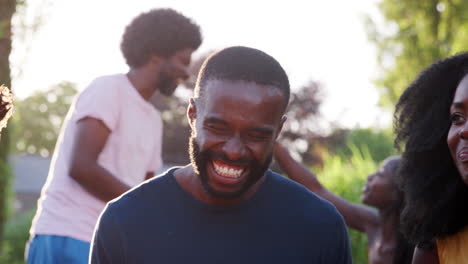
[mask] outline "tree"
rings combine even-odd
[[[377,45],[378,55],[378,62],[382,71],[375,82],[381,93],[380,104],[388,109],[392,109],[402,92],[416,77],[421,70],[437,60],[464,50],[468,41],[468,1],[460,0],[382,0],[378,6],[385,20],[384,26],[379,28],[375,22],[368,16],[365,20],[369,39]]]
[[[368,154],[367,156],[373,160],[377,165],[387,157],[398,154],[396,150],[393,146],[393,140],[394,138],[391,129],[361,128],[355,128],[353,129],[342,129],[338,130],[344,135],[344,142],[332,148],[334,154],[344,160],[349,159],[356,154],[357,151]]]
[[[320,112],[320,107],[323,101],[323,87],[319,82],[313,81],[309,81],[308,83],[292,93],[286,115],[288,118],[283,128],[281,139],[288,147],[293,154],[308,166],[316,166],[322,164],[324,155],[328,154],[330,146],[334,146],[343,143],[345,134],[340,132],[324,133],[324,127],[329,127],[336,130],[336,125],[329,122],[324,119]]]
[[[23,33],[27,32],[32,33],[36,32],[40,24],[39,21],[42,16],[37,14],[41,14],[40,10],[36,15],[32,23],[25,23],[26,0],[0,0],[0,85],[3,84],[11,88],[11,67],[9,59],[12,49],[12,19],[15,14],[23,15],[23,17],[19,17],[20,25],[18,28]],[[10,149],[11,142],[9,130],[8,128],[2,131],[2,138],[0,146],[0,258],[2,253],[2,244],[4,232],[4,226],[6,218],[7,197],[10,175],[7,163],[7,159]]]
[[[158,95],[152,98],[151,102],[161,113],[161,117],[164,125],[163,136],[162,156],[164,163],[175,164],[187,164],[189,161],[189,156],[187,151],[188,147],[188,141],[190,134],[190,128],[187,121],[186,114],[188,104],[188,100],[186,97],[178,96],[165,97],[158,94]],[[179,87],[178,90],[182,89],[186,90],[187,88]],[[189,91],[185,91],[185,93],[189,93]]]
[[[62,82],[44,91],[37,91],[32,95],[22,100],[16,102],[16,112],[14,118],[13,142],[16,142],[15,150],[21,152],[27,151],[29,153],[34,154],[38,153],[42,156],[48,156],[52,154],[64,119],[72,101],[77,92],[75,85],[69,82]]]
[[[0,75],[0,84],[4,84],[8,87],[11,87],[11,73],[9,61],[9,54],[11,53],[12,43],[11,33],[12,29],[11,25],[13,14],[15,13],[17,1],[15,0],[0,0]],[[10,146],[10,141],[8,128],[2,131],[2,139],[0,146],[0,256],[2,251],[2,240],[4,232],[3,228],[6,220],[6,201],[8,186],[10,175],[7,171],[6,167],[8,154]]]

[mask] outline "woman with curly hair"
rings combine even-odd
[[[11,91],[6,86],[2,85],[0,85],[0,133],[2,129],[6,127],[7,123],[13,112],[13,97]]]
[[[333,204],[343,216],[347,225],[351,228],[366,233],[368,240],[368,259],[370,264],[396,263],[400,264],[411,263],[413,248],[403,237],[401,233],[398,232],[400,212],[403,206],[403,193],[398,189],[397,180],[398,171],[400,164],[401,158],[397,156],[390,157],[384,160],[379,170],[368,176],[366,184],[363,189],[362,195],[361,199],[365,205],[351,203],[332,193],[323,186],[312,172],[293,159],[287,149],[279,143],[277,143],[274,152],[275,158],[282,170],[287,174],[289,178],[303,185],[317,195],[327,200]]]
[[[468,59],[468,53],[464,53],[436,62],[423,71],[419,76],[403,93],[396,106],[395,115],[396,145],[403,149],[401,171],[401,186],[405,194],[405,205],[401,218],[401,225],[403,233],[417,246],[414,253],[413,263],[466,263],[468,259],[468,211],[466,207],[468,200]]]

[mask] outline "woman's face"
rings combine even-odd
[[[393,206],[398,197],[397,196],[396,186],[394,178],[393,170],[391,169],[394,164],[390,164],[393,162],[397,162],[398,161],[386,159],[378,171],[368,176],[367,181],[362,191],[362,198],[363,203],[380,208],[384,208],[386,207]]]
[[[468,75],[465,76],[457,87],[452,104],[450,108],[450,114],[451,124],[447,138],[447,144],[454,162],[464,182],[468,185],[468,113]]]

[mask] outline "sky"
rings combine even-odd
[[[13,66],[13,88],[17,97],[23,98],[38,90],[45,89],[62,81],[70,81],[77,84],[80,91],[95,78],[101,75],[124,72],[128,70],[120,51],[119,45],[124,28],[136,15],[153,8],[164,7],[174,8],[195,21],[201,27],[203,38],[202,46],[194,53],[193,58],[209,51],[235,45],[249,46],[265,51],[277,59],[288,73],[293,91],[312,80],[320,82],[324,87],[324,101],[321,111],[325,118],[346,127],[384,127],[390,124],[391,113],[387,113],[378,108],[378,93],[372,81],[378,74],[375,46],[367,40],[362,17],[367,14],[377,20],[381,19],[376,5],[378,0],[355,1],[343,0],[276,1],[250,0],[223,1],[209,0],[120,0],[29,0],[31,10],[47,1],[42,24],[25,45],[20,38],[14,39],[14,48],[10,59]]]

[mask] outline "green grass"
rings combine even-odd
[[[360,203],[361,190],[366,180],[367,175],[377,170],[377,165],[373,160],[367,148],[363,147],[359,149],[355,145],[350,145],[351,155],[347,158],[336,156],[338,155],[325,157],[323,168],[314,170],[318,176],[321,183],[331,191],[351,202]],[[349,229],[350,239],[353,257],[353,263],[360,264],[367,263],[367,239],[366,234]]]

